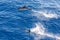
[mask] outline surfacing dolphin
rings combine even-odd
[[[20,10],[31,10],[31,8],[26,7],[28,6],[24,6],[22,7],[17,8]]]

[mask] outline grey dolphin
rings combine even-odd
[[[25,6],[17,8],[20,10],[30,10],[32,9]]]

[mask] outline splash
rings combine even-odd
[[[31,32],[34,32],[41,35],[45,35],[44,34],[45,27],[44,29],[43,26],[39,23],[35,24],[36,26],[36,27],[31,29]]]
[[[43,14],[44,17],[49,18],[58,18],[58,16],[59,15],[50,13],[48,14]]]
[[[47,19],[54,18],[59,18],[60,16],[57,14],[53,12],[52,14],[52,12],[48,12],[44,10],[40,11],[32,10],[34,13],[32,15],[37,17],[38,18],[42,17],[43,18],[49,18]]]
[[[60,40],[60,36],[59,36],[56,34],[45,32],[46,30],[42,24],[40,23],[36,23],[35,25],[37,26],[34,28],[29,29],[32,31],[30,32],[35,34],[37,35],[33,37],[35,38],[33,39],[38,40],[47,36],[47,37],[54,38],[57,40]]]
[[[34,36],[34,40],[38,40],[44,37],[41,37],[44,35],[44,31],[45,29],[41,23],[36,23],[36,25],[35,23],[36,27],[30,29],[31,31],[31,33],[37,34],[32,36]]]

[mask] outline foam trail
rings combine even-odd
[[[48,14],[42,14],[47,18],[58,18],[58,16],[59,15],[50,13]]]
[[[45,29],[41,23],[37,23],[35,28],[31,28],[30,31],[31,29],[31,33],[33,33],[37,34],[35,37],[34,35],[34,40],[38,40],[42,37],[38,35],[43,35],[42,36],[44,35],[44,31]]]
[[[52,34],[48,33],[50,34],[46,33],[45,32],[45,36],[51,37],[52,38],[59,39],[60,40],[60,36],[59,36]]]
[[[42,16],[46,18],[56,18],[60,17],[58,14],[54,13],[50,13],[50,11],[48,14],[48,12],[44,10],[41,11],[31,10],[36,13],[32,14],[33,15],[39,18],[41,17],[39,16]]]
[[[36,32],[38,34],[44,35],[44,32],[45,28],[43,28],[43,26],[39,23],[34,25],[36,25],[36,27],[31,29],[31,32]],[[40,28],[40,26],[41,26],[41,27]]]
[[[34,28],[29,29],[31,30],[31,33],[36,33],[34,34],[38,35],[38,38],[35,37],[36,40],[38,40],[42,37],[47,36],[53,38],[57,39],[55,40],[60,40],[60,36],[59,36],[55,34],[55,35],[51,33],[47,33],[46,34],[45,29],[41,23],[36,23],[35,25],[37,26]],[[40,35],[40,36],[39,37],[39,35]]]

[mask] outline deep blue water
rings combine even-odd
[[[60,9],[59,6],[60,6],[60,0],[54,0],[52,1],[52,0],[0,0],[0,40],[35,40],[34,38],[34,36],[32,36],[32,34],[29,33],[29,32],[26,32],[24,30],[30,29],[34,27],[36,22],[37,23],[38,22],[41,23],[44,26],[44,28],[46,28],[46,33],[50,34],[49,33],[52,33],[53,35],[59,35],[60,36],[60,10],[59,10]],[[39,10],[43,11],[43,10],[46,10],[49,13],[51,11],[51,13],[57,14],[58,16],[56,19],[54,16],[53,18],[46,18],[45,16],[42,15],[42,17],[41,17],[41,14],[38,13],[36,13],[33,11],[32,10],[34,10],[38,12],[38,11],[40,12]],[[38,39],[38,40],[58,40],[58,38],[57,39],[52,37],[48,37],[48,36]],[[32,10],[20,10],[18,8],[25,5],[32,9]],[[37,16],[34,15],[34,13],[37,15]],[[40,15],[40,17],[36,17]],[[36,40],[37,40],[37,39]]]

